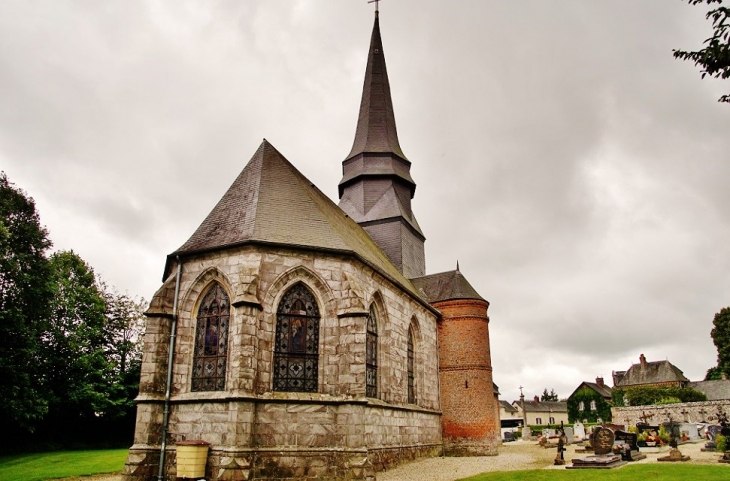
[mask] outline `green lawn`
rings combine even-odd
[[[593,470],[589,469],[569,470],[540,470],[497,472],[487,473],[467,478],[462,481],[577,481],[675,481],[679,480],[724,481],[730,479],[730,465],[698,465],[657,463],[633,465],[611,470]]]
[[[42,481],[50,479],[97,474],[121,472],[128,453],[128,449],[114,449],[112,450],[60,451],[45,453],[39,453],[0,457],[0,480],[25,481]]]

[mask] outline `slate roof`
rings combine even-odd
[[[500,408],[504,409],[507,412],[514,413],[518,412],[518,409],[511,405],[511,404],[504,400],[500,400],[499,402]]]
[[[371,40],[359,115],[355,139],[348,159],[365,152],[386,152],[395,154],[404,160],[407,160],[399,144],[391,95],[379,25],[379,18],[376,14]]]
[[[538,402],[534,401],[529,401],[525,400],[524,403],[524,408],[526,412],[567,412],[567,401],[542,401]],[[512,403],[517,403],[517,405],[520,405],[520,401],[515,401]]]
[[[486,301],[483,297],[479,295],[462,274],[459,270],[457,264],[457,270],[444,272],[411,279],[412,283],[425,298],[431,303],[448,300],[463,299],[473,299]]]
[[[409,280],[405,278],[364,230],[318,189],[268,142],[264,139],[256,152],[228,190],[189,239],[178,249],[168,256],[168,265],[175,256],[218,250],[249,243],[270,244],[349,254],[353,254],[385,277],[402,287],[422,303],[426,304]]]
[[[612,389],[605,384],[602,386],[596,383],[592,382],[586,382],[584,381],[577,387],[569,397],[571,397],[579,390],[584,386],[585,386],[593,390],[600,395],[606,399],[611,400],[612,398]]]
[[[704,393],[707,397],[707,401],[725,400],[730,399],[730,380],[711,380],[709,381],[705,381],[691,382],[688,387],[690,387]]]
[[[615,387],[625,387],[639,385],[671,382],[688,383],[689,379],[684,376],[682,371],[667,360],[662,361],[642,362],[632,365],[626,372],[622,378]]]

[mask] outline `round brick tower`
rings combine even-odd
[[[443,439],[445,454],[451,456],[469,456],[496,455],[500,439],[500,422],[492,375],[489,334],[488,302],[477,293],[460,272],[457,264],[457,270],[413,279],[414,283],[428,298],[430,302],[442,315],[438,328],[438,335],[440,358],[440,381]]]

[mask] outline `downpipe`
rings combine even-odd
[[[166,457],[166,448],[167,444],[166,440],[168,433],[169,424],[170,404],[173,369],[174,352],[175,346],[178,312],[178,300],[182,267],[180,257],[176,255],[177,266],[177,270],[173,306],[173,312],[170,336],[167,369],[166,391],[165,395],[163,421],[162,430],[159,468],[157,477],[158,481],[164,481],[164,469]]]

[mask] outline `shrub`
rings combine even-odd
[[[670,441],[670,436],[668,432],[666,430],[664,424],[662,424],[659,429],[659,431],[658,436],[661,441],[666,444]]]
[[[727,437],[723,436],[723,435],[718,433],[715,438],[715,440],[716,450],[719,451],[724,452],[727,448]]]
[[[626,388],[620,392],[621,396],[614,389],[614,402],[620,397],[626,401],[626,405],[633,406],[679,403],[686,402],[691,402],[706,401],[707,399],[703,393],[691,388],[681,388],[674,386],[669,387],[665,386],[661,387],[651,386],[641,386]]]
[[[674,404],[678,403],[682,403],[682,400],[676,397],[670,396],[669,397],[665,397],[656,402],[657,405]]]

